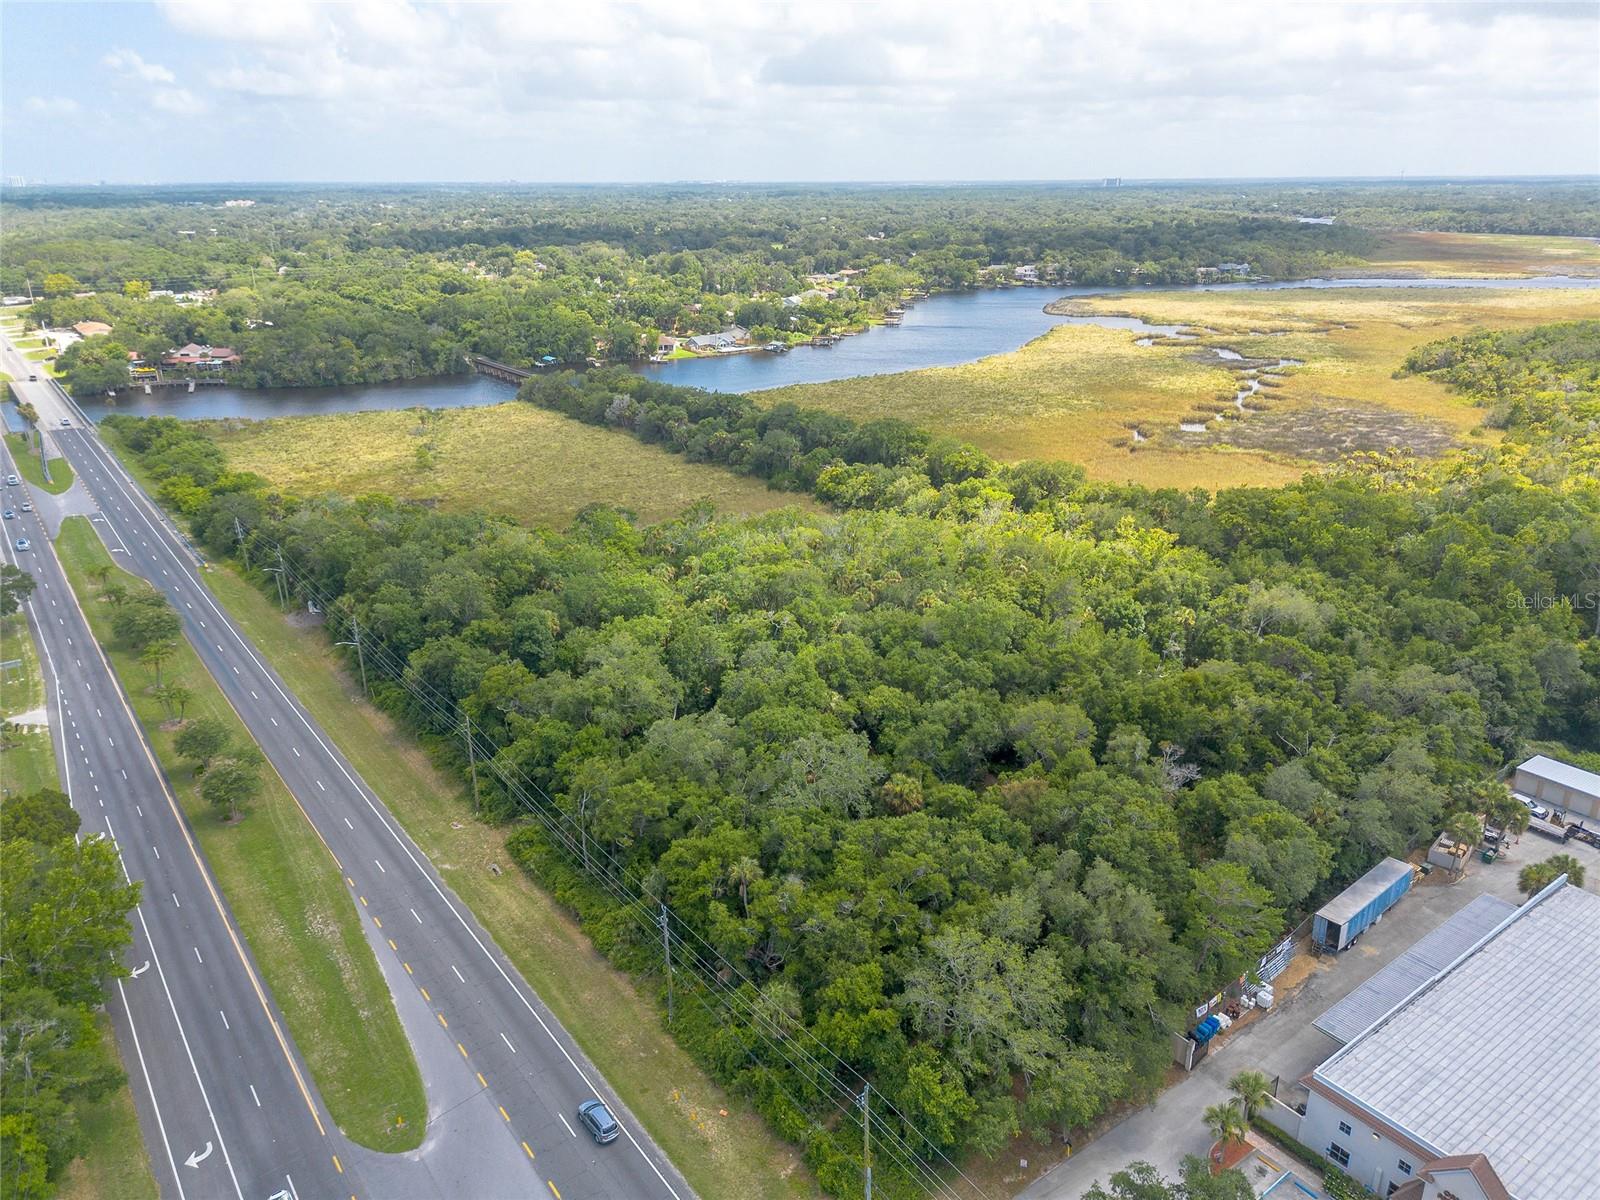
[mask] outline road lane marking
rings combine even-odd
[[[514,1054],[517,1053],[516,1049],[504,1032],[501,1032],[500,1035],[502,1039],[508,1047]]]
[[[576,1134],[568,1122],[563,1114],[558,1113],[558,1116],[570,1135],[576,1138]]]
[[[172,897],[176,906],[181,908],[181,903],[178,899],[175,892],[172,892]]]
[[[488,1086],[483,1075],[481,1072],[475,1072],[477,1078],[481,1086],[485,1088]]]
[[[562,1200],[561,1194],[553,1181],[547,1180],[547,1186],[552,1193],[556,1200]]]
[[[409,965],[409,963],[403,962],[402,964],[408,975],[413,975],[414,973],[412,969]]]
[[[326,791],[326,788],[321,780],[317,780],[316,782],[319,789],[320,790]]]
[[[442,1027],[448,1028],[448,1023],[442,1013],[436,1015]]]
[[[467,1051],[465,1049],[463,1044],[458,1041],[457,1046],[461,1054],[464,1059],[468,1057]]]
[[[380,860],[374,859],[375,864],[379,867],[381,873],[386,873],[386,869],[383,866]]]
[[[359,896],[358,898],[363,907],[368,907],[368,902],[364,896]]]
[[[398,948],[396,943],[393,938],[388,938],[388,943],[392,951],[396,951],[397,953]]]
[[[191,948],[193,948],[197,961],[203,965],[204,961],[197,946]]]
[[[561,1054],[578,1077],[596,1091],[594,1082],[533,1005],[523,987],[510,975],[426,867],[379,806],[369,790],[334,753],[305,712],[296,706],[282,685],[268,673],[268,681],[340,771],[400,849],[473,942]],[[138,511],[138,517],[155,533],[163,548],[189,581],[194,582],[203,600],[219,616],[244,653],[265,673],[268,669],[257,652],[205,588],[181,555],[188,552],[171,529],[151,517],[155,502],[128,490],[138,486],[97,440],[86,435],[82,439],[88,453],[105,466],[114,484]],[[623,1133],[674,1200],[680,1196],[624,1123]],[[293,1060],[289,1062],[320,1131],[323,1127]],[[283,1046],[282,1036],[273,1020],[274,1030]],[[260,989],[252,974],[252,982],[260,996]]]
[[[344,1169],[337,1155],[333,1155],[332,1160],[336,1168],[340,1174],[344,1174]]]
[[[257,1108],[261,1108],[261,1103],[255,1089],[254,1089],[253,1085],[247,1085]]]
[[[269,720],[274,727],[278,727],[278,723],[275,718],[269,716]]]
[[[353,831],[353,825],[347,817],[343,818],[347,826],[347,828]]]
[[[451,969],[460,982],[465,982],[464,978],[454,964],[451,964]]]
[[[531,1161],[535,1159],[535,1155],[525,1140],[520,1143]]]
[[[508,1112],[503,1105],[497,1105],[498,1109],[504,1120],[509,1123],[510,1119]]]
[[[382,927],[381,919],[374,913],[373,918],[374,922],[379,929],[383,928]]]
[[[412,908],[409,910],[419,925],[423,924],[422,918],[417,914],[416,909]]]
[[[421,994],[425,1001],[431,1002],[431,996],[425,987],[419,987]]]
[[[153,845],[152,848],[157,858],[160,859],[159,847]]]
[[[225,1012],[219,1008],[219,1014],[226,1029],[231,1032],[231,1027],[228,1022]]]
[[[293,747],[293,752],[297,758],[301,757],[298,747]]]

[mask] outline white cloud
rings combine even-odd
[[[24,106],[27,113],[43,116],[70,116],[79,113],[82,108],[75,99],[57,96],[45,97],[35,95],[28,97]]]
[[[517,3],[424,3],[419,0],[157,0],[174,40],[157,64],[126,48],[103,58],[125,89],[144,88],[156,116],[205,113],[258,157],[273,154],[335,172],[350,165],[349,147],[407,177],[436,177],[446,156],[454,177],[496,178],[530,162],[547,177],[718,176],[794,178],[1353,173],[1394,169],[1600,171],[1600,5],[1284,3],[1175,0],[812,0],[804,5],[725,0],[533,0]]]
[[[170,69],[162,65],[145,61],[137,52],[127,49],[117,49],[103,57],[102,64],[128,79],[151,84],[174,84],[177,78]]]

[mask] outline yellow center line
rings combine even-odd
[[[338,1156],[333,1154],[332,1160],[339,1173],[343,1174],[344,1170]]]
[[[486,1088],[487,1086],[486,1080],[481,1072],[477,1072],[476,1074],[478,1081],[482,1087]]]
[[[397,952],[398,948],[396,942],[391,938],[387,939],[390,946],[392,950]]]
[[[463,1045],[458,1041],[457,1046],[463,1058],[467,1058],[468,1054]]]
[[[381,929],[382,928],[381,919],[374,914],[373,919],[377,927]]]
[[[498,1106],[500,1112],[504,1120],[508,1122],[510,1121],[509,1115],[503,1105]]]
[[[403,962],[403,966],[409,975],[415,974],[412,969],[408,963]]]
[[[368,907],[368,903],[364,895],[359,897],[360,902],[364,907]]]
[[[561,1194],[555,1184],[551,1181],[547,1180],[547,1185],[554,1196],[556,1200],[561,1200]]]
[[[448,1028],[448,1023],[442,1013],[440,1014],[436,1014],[442,1027]]]
[[[425,987],[418,987],[425,1001],[431,1002],[431,996]]]
[[[536,1157],[526,1141],[523,1141],[521,1144],[531,1161]]]
[[[347,885],[353,888],[355,886],[353,881],[350,877],[346,876]]]

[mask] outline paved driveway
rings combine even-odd
[[[1600,890],[1600,852],[1575,841],[1562,847],[1533,833],[1511,848],[1511,857],[1487,866],[1474,860],[1463,879],[1448,883],[1438,871],[1418,884],[1378,925],[1365,932],[1357,946],[1340,956],[1316,959],[1313,972],[1293,994],[1280,997],[1277,1007],[1223,1040],[1192,1074],[1160,1095],[1154,1104],[1136,1111],[1070,1159],[1054,1167],[1018,1194],[1031,1200],[1075,1200],[1095,1182],[1137,1160],[1148,1161],[1173,1179],[1185,1154],[1206,1155],[1211,1141],[1199,1119],[1205,1107],[1228,1098],[1227,1082],[1238,1070],[1257,1069],[1282,1079],[1281,1093],[1287,1096],[1295,1081],[1321,1063],[1339,1044],[1311,1026],[1314,1019],[1478,895],[1489,893],[1519,904],[1516,879],[1520,867],[1560,852],[1570,853],[1587,867],[1586,890]]]

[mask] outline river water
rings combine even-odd
[[[1026,287],[937,295],[909,307],[900,327],[879,326],[827,348],[799,347],[785,354],[747,353],[640,366],[639,373],[667,382],[719,391],[743,392],[958,364],[1012,351],[1059,324],[1086,324],[1134,330],[1150,336],[1173,335],[1180,327],[1148,324],[1135,318],[1097,315],[1063,316],[1043,312],[1046,302],[1064,297],[1122,294],[1141,302],[1150,294],[1107,287],[1030,288]],[[207,386],[189,393],[175,387],[125,395],[114,405],[93,399],[82,405],[94,419],[111,412],[191,418],[260,418],[348,411],[469,407],[503,402],[515,395],[515,387],[478,375],[334,388],[245,389]],[[1524,279],[1319,279],[1266,283],[1219,284],[1174,290],[1280,290],[1290,288],[1600,288],[1600,278],[1549,276]]]

